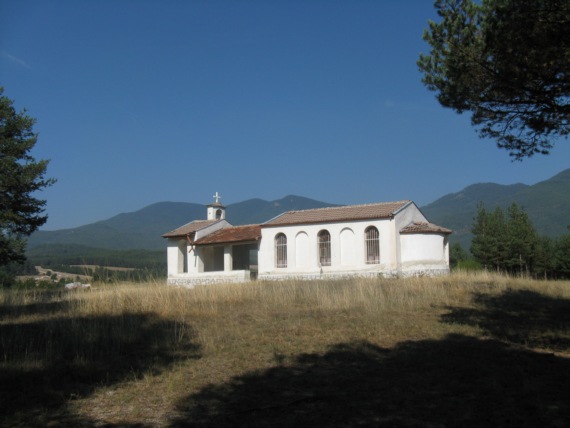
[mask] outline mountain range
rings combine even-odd
[[[547,180],[531,185],[521,184],[503,185],[492,183],[482,183],[471,185],[456,193],[449,194],[421,208],[422,211],[431,222],[447,227],[454,231],[450,242],[460,242],[465,249],[469,248],[472,236],[470,232],[471,226],[477,214],[478,206],[481,202],[487,211],[492,210],[498,206],[505,211],[513,202],[522,207],[529,217],[539,235],[557,237],[570,232],[568,228],[570,224],[570,169],[567,169]]]
[[[206,207],[202,204],[178,202],[159,202],[143,208],[135,212],[119,214],[106,220],[74,228],[51,231],[38,231],[31,235],[28,244],[28,249],[48,245],[80,245],[108,249],[147,249],[151,250],[164,249],[166,245],[165,239],[161,235],[191,221],[206,218]],[[228,205],[226,211],[226,218],[232,225],[257,224],[266,221],[286,211],[327,207],[335,205],[298,196],[291,195],[275,201],[267,201],[260,199],[251,199],[239,203]]]
[[[452,229],[451,242],[459,242],[467,249],[471,240],[470,229],[479,204],[483,203],[486,209],[491,210],[498,206],[505,209],[514,202],[526,211],[539,234],[554,237],[567,233],[570,222],[570,168],[547,180],[531,185],[521,184],[503,185],[492,183],[481,183],[468,186],[459,192],[446,195],[420,209],[432,223]],[[143,208],[135,212],[119,214],[109,219],[75,228],[52,231],[38,231],[31,235],[28,244],[29,249],[44,246],[80,245],[106,249],[144,249],[153,250],[164,249],[166,244],[161,235],[193,220],[205,218],[206,212],[205,206],[201,204],[177,202],[159,202]],[[252,199],[227,206],[226,217],[231,224],[237,225],[262,223],[285,211],[327,207],[336,205],[295,195],[290,195],[272,202],[259,199]]]

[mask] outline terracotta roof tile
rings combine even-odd
[[[251,241],[255,241],[261,239],[261,229],[260,225],[246,225],[244,226],[233,226],[224,228],[214,232],[202,238],[195,242],[196,245],[229,243]]]
[[[296,211],[289,211],[263,224],[262,227],[280,226],[284,225],[305,224],[360,220],[389,218],[411,201],[407,200],[402,201],[381,203],[324,208]]]
[[[220,221],[221,220],[195,220],[180,227],[164,234],[161,236],[166,238],[177,237],[181,237],[186,236],[203,228]]]
[[[426,222],[414,222],[400,230],[400,233],[436,233],[451,234],[452,230],[430,223]]]

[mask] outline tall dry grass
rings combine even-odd
[[[203,327],[214,324],[216,319],[221,319],[226,330],[234,323],[243,324],[244,318],[261,327],[270,320],[323,318],[330,314],[365,319],[382,318],[391,313],[404,313],[415,316],[436,307],[441,308],[457,305],[470,305],[473,293],[499,294],[508,289],[531,290],[550,297],[568,299],[570,295],[569,282],[540,281],[517,278],[485,272],[466,272],[438,278],[372,279],[355,279],[344,281],[303,281],[257,282],[238,285],[201,286],[191,289],[172,287],[156,280],[141,284],[126,283],[118,285],[95,284],[91,290],[83,291],[5,290],[0,293],[1,325],[23,326],[40,321],[44,323],[46,331],[58,330],[57,324],[63,319],[69,320],[78,319],[92,320],[91,325],[81,325],[82,331],[59,332],[62,342],[68,337],[91,334],[88,329],[97,332],[108,328],[99,324],[113,319],[112,329],[119,341],[132,335],[132,328],[125,318],[132,315],[151,315],[158,319],[169,320],[177,331],[187,323],[196,323]],[[31,348],[17,343],[30,343],[30,337],[16,333],[10,343],[3,334],[2,359],[7,362],[11,353],[10,345],[16,348]],[[200,333],[200,345],[206,347],[216,339]],[[78,327],[74,322],[68,322],[66,328]],[[27,358],[34,352],[19,356]],[[59,346],[54,342],[50,346]]]
[[[143,284],[93,285],[92,289],[69,291],[5,290],[0,293],[0,368],[6,416],[16,425],[30,423],[26,411],[30,396],[29,388],[39,382],[47,386],[35,390],[31,396],[45,408],[65,409],[66,415],[88,415],[89,419],[110,422],[152,421],[151,425],[161,425],[165,416],[180,396],[248,372],[292,364],[300,354],[324,353],[332,346],[342,343],[364,342],[388,349],[406,341],[440,340],[451,334],[477,337],[492,336],[523,346],[566,353],[569,334],[548,317],[541,331],[529,329],[524,335],[535,338],[525,343],[509,330],[493,330],[487,315],[493,311],[513,312],[508,306],[534,299],[539,296],[545,305],[570,301],[570,282],[537,281],[480,272],[476,273],[455,273],[445,278],[357,279],[342,281],[312,281],[258,282],[236,285],[203,286],[190,289],[172,287],[156,281]],[[552,333],[559,341],[540,342],[538,336]],[[519,324],[520,318],[510,319],[501,312],[506,323]],[[132,411],[125,415],[124,402],[131,403]],[[108,416],[101,416],[101,405],[108,409]],[[529,313],[517,306],[516,310],[528,318]],[[45,418],[62,418],[62,413]],[[506,303],[500,299],[510,295]]]

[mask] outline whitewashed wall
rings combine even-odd
[[[448,241],[445,235],[441,234],[421,234],[405,234],[401,235],[402,260],[401,269],[403,273],[412,271],[416,273],[434,274],[445,273],[449,272],[449,250]]]
[[[276,227],[262,227],[261,232],[262,236],[259,254],[259,278],[264,278],[268,276],[288,274],[299,276],[306,274],[330,274],[357,271],[379,271],[396,269],[396,254],[393,250],[395,243],[394,222],[388,219],[371,221],[360,221],[311,225],[300,225]],[[374,226],[378,229],[380,236],[380,264],[366,264],[365,257],[365,229],[370,226]],[[318,254],[318,233],[325,229],[331,234],[331,266],[320,266]],[[275,268],[275,236],[282,233],[287,237],[287,268]]]
[[[200,253],[193,250],[189,252],[190,248],[186,238],[169,238],[167,245],[167,273],[169,277],[177,275],[186,272],[190,273],[195,272],[201,272],[205,269],[203,261],[200,257]],[[226,220],[221,220],[197,231],[194,239],[197,240],[200,238],[230,225]]]
[[[395,231],[398,231],[405,227],[414,222],[427,222],[426,218],[416,205],[412,202],[410,202],[395,215],[396,227]]]
[[[444,249],[443,238],[441,235],[433,234],[404,234],[401,236],[402,258],[402,263],[407,263],[415,261],[427,261],[440,262],[444,261]]]
[[[410,203],[397,213],[393,219],[357,221],[312,225],[302,225],[271,227],[262,227],[262,236],[259,255],[259,279],[279,279],[287,277],[305,278],[336,277],[359,275],[368,276],[380,273],[389,276],[423,273],[440,274],[449,271],[449,251],[445,234],[408,234],[400,235],[399,231],[414,222],[428,222],[415,203]],[[367,264],[365,258],[366,247],[365,242],[365,229],[374,225],[380,233],[380,264]],[[331,266],[320,266],[318,255],[318,233],[325,228],[331,234]],[[281,232],[287,237],[287,268],[275,268],[275,237]]]
[[[177,274],[183,271],[183,263],[184,257],[182,252],[186,247],[184,240],[179,239],[169,238],[167,244],[167,273],[169,277]],[[183,249],[179,248],[179,241],[182,245]]]

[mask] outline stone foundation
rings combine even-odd
[[[259,273],[258,278],[260,280],[276,281],[297,280],[338,280],[360,278],[389,278],[412,277],[428,276],[428,277],[448,275],[449,269],[441,268],[436,269],[412,269],[405,271],[392,270],[372,271],[325,272],[321,273],[317,272],[313,273],[291,273],[287,274],[283,273]]]
[[[345,280],[359,278],[386,278],[419,277],[424,276],[429,277],[449,275],[449,269],[442,268],[434,269],[425,268],[427,269],[412,269],[404,271],[391,270],[379,271],[361,271],[296,273],[259,273],[256,278],[261,281],[321,280]],[[169,277],[167,280],[168,285],[178,286],[192,288],[197,285],[207,285],[237,283],[243,283],[255,280],[255,276],[248,271],[232,271],[230,272],[217,272],[203,273],[192,275],[182,275]]]
[[[191,288],[197,285],[212,285],[217,284],[240,283],[249,282],[251,279],[250,271],[231,271],[229,272],[210,272],[191,275],[180,275],[168,277],[167,284],[170,285]]]

